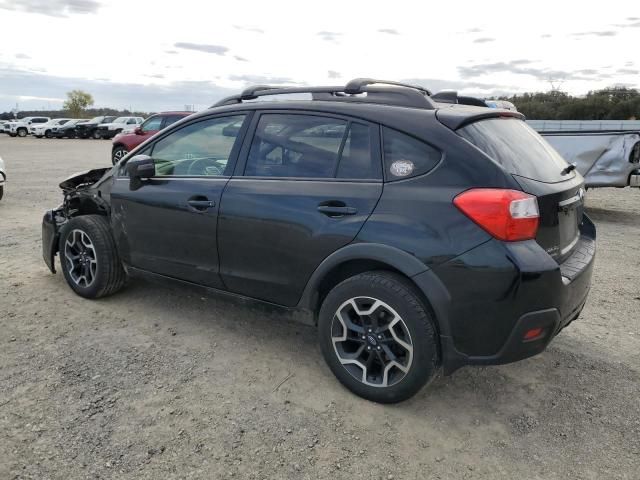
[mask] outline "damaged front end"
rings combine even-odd
[[[111,168],[100,168],[77,173],[64,180],[59,186],[63,190],[64,198],[63,202],[58,208],[45,212],[42,223],[42,241],[43,259],[51,272],[55,274],[55,257],[59,249],[59,237],[61,228],[72,218],[79,215],[92,214],[109,215],[109,203],[103,199],[103,191],[99,188],[110,175]]]

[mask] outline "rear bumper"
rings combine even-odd
[[[578,246],[564,264],[558,265],[535,241],[504,243],[492,240],[450,261],[413,278],[431,302],[438,320],[444,370],[447,375],[466,365],[484,365],[509,363],[541,353],[558,333],[579,316],[585,304],[590,287],[595,257],[595,227],[585,214]],[[540,328],[543,333],[530,340],[525,339],[526,332]]]

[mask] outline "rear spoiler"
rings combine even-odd
[[[437,119],[443,124],[452,130],[456,130],[476,121],[491,118],[512,118],[520,120],[525,120],[525,116],[518,112],[508,110],[483,108],[481,107],[463,107],[458,105],[454,108],[441,108],[437,110],[436,115]]]

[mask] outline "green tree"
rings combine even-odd
[[[83,111],[94,103],[93,97],[88,93],[81,90],[73,90],[67,93],[67,99],[63,106],[64,109],[69,111],[70,116],[74,118],[81,118]]]

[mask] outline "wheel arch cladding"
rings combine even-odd
[[[430,273],[429,277],[433,283],[433,273],[429,271],[428,267],[415,257],[404,251],[387,245],[379,244],[357,243],[346,246],[327,257],[316,269],[309,280],[297,307],[312,311],[317,324],[317,316],[323,300],[332,288],[347,278],[367,271],[382,270],[393,272],[405,278],[413,287],[433,318],[438,334],[442,331],[439,317],[437,312],[442,309],[435,308],[430,297],[421,286],[423,282],[417,283],[414,277],[424,278],[424,273]],[[438,299],[443,295],[438,294]]]

